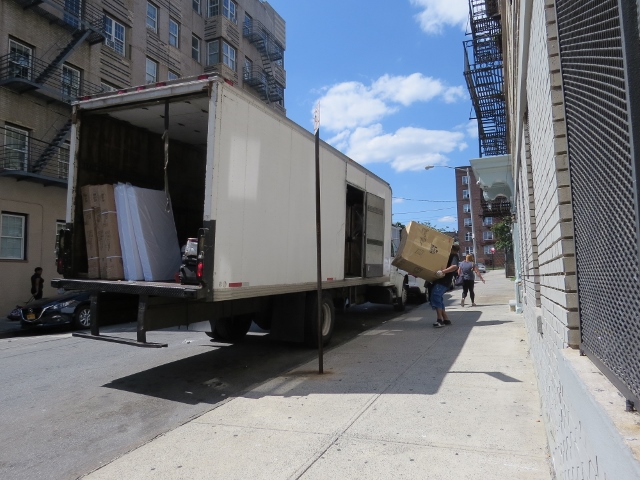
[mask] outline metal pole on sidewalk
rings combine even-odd
[[[314,119],[315,127],[315,173],[316,207],[316,233],[317,255],[317,323],[318,345],[319,367],[319,373],[323,374],[323,353],[322,330],[322,287],[321,264],[321,217],[320,194],[320,170],[319,147],[319,105]]]

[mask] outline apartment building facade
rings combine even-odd
[[[219,74],[228,82],[254,95],[280,113],[285,114],[284,92],[286,87],[284,56],[286,45],[286,23],[265,0],[184,0],[178,1],[104,0],[100,2],[89,0],[1,0],[0,5],[0,271],[0,315],[29,298],[29,278],[35,267],[42,266],[46,280],[56,276],[54,253],[56,231],[65,218],[72,102],[82,97],[135,85],[156,83],[202,74]],[[45,282],[45,296],[56,292]]]
[[[509,175],[514,217],[513,232],[516,254],[516,300],[527,328],[530,352],[536,371],[551,459],[558,479],[640,478],[640,445],[636,436],[640,398],[640,306],[635,293],[640,285],[639,211],[640,161],[640,81],[636,73],[640,64],[639,3],[610,0],[591,2],[576,0],[471,0],[472,18],[479,25],[492,23],[497,33],[477,42],[491,44],[504,58],[504,81],[497,90],[504,92],[508,125],[505,133],[508,149],[500,176]],[[497,162],[489,158],[471,163],[482,185],[491,188]]]
[[[462,255],[473,253],[473,241],[474,235],[476,242],[476,262],[484,263],[487,268],[503,268],[505,264],[505,252],[495,248],[496,239],[492,229],[494,224],[502,221],[504,216],[510,216],[510,203],[507,198],[501,196],[493,200],[485,199],[483,191],[479,185],[471,167],[456,167],[456,194],[459,242]]]

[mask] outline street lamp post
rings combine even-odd
[[[428,170],[434,168],[447,168],[455,170],[464,168],[465,170],[469,188],[470,213],[471,217],[472,241],[472,251],[474,259],[474,262],[478,262],[476,253],[477,251],[476,245],[475,226],[473,208],[473,203],[471,186],[470,169],[469,167],[454,167],[442,165],[427,165],[424,170]]]

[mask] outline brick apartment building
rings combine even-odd
[[[71,102],[82,97],[135,85],[161,82],[206,73],[217,73],[238,87],[252,93],[280,113],[285,114],[284,97],[286,74],[284,68],[285,22],[265,0],[181,0],[177,1],[111,0],[1,0],[0,5],[0,272],[0,315],[4,315],[17,303],[26,301],[29,296],[29,278],[36,266],[44,267],[45,296],[55,293],[47,281],[55,277],[54,254],[56,230],[65,222],[68,172]]]
[[[473,234],[476,239],[476,261],[485,264],[487,268],[497,267],[502,268],[505,264],[505,253],[495,249],[495,239],[492,229],[493,224],[501,221],[503,217],[510,215],[510,202],[504,197],[498,197],[492,201],[484,200],[483,191],[477,184],[477,180],[470,167],[468,171],[471,178],[467,177],[467,167],[455,167],[456,178],[456,192],[458,227],[458,237],[462,256],[473,252]]]

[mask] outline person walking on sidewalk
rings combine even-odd
[[[43,270],[40,266],[34,269],[34,273],[31,277],[31,293],[36,301],[37,300],[41,299],[43,294],[43,288],[44,280],[41,275],[42,275]]]
[[[459,263],[458,275],[462,277],[463,281],[462,285],[463,289],[461,302],[461,306],[464,307],[466,297],[468,292],[473,306],[476,306],[475,301],[474,285],[475,283],[475,274],[477,274],[484,284],[485,282],[476,265],[473,261],[473,255],[467,254],[465,260]]]
[[[453,244],[446,268],[437,272],[439,277],[434,283],[430,298],[432,309],[436,310],[437,316],[436,322],[432,325],[436,328],[440,328],[451,323],[445,310],[444,299],[444,293],[448,290],[451,285],[453,277],[458,270],[459,260],[458,253],[459,249],[459,245]]]

